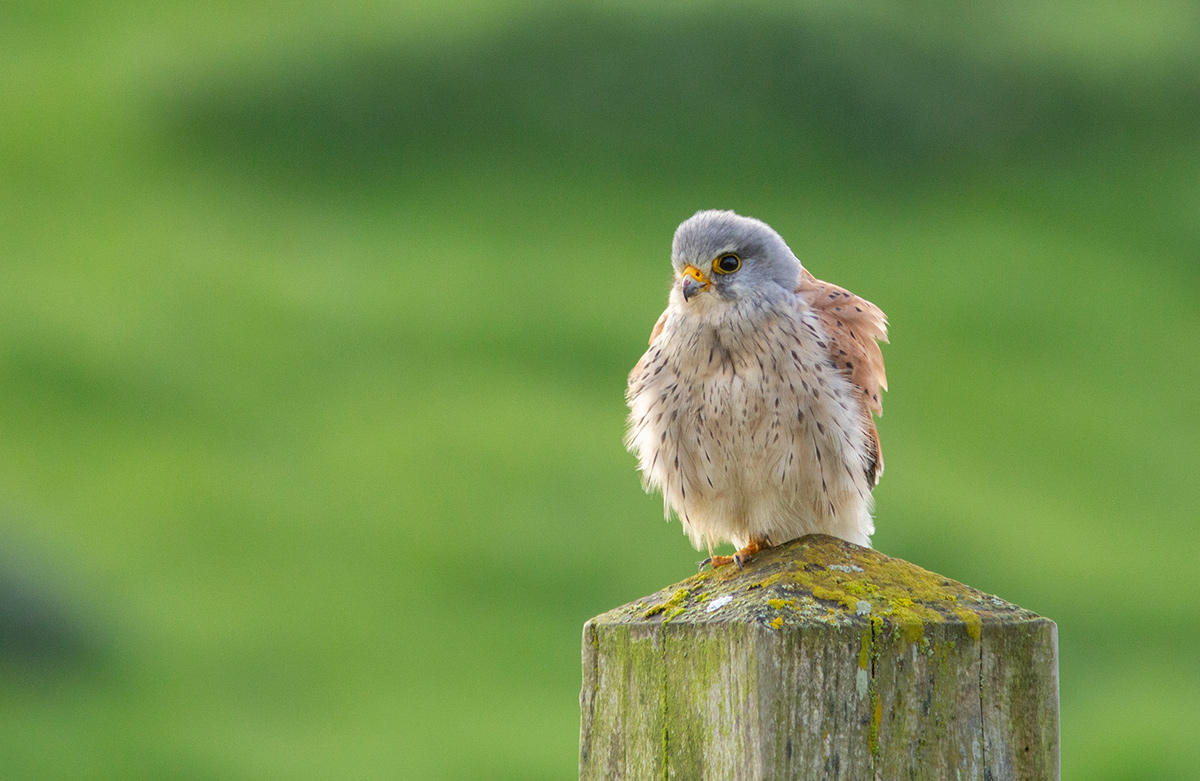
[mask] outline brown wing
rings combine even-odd
[[[652,345],[662,331],[667,317],[667,312],[664,311],[654,326],[649,337],[648,343]]]
[[[664,311],[652,329],[648,342],[652,345],[663,330],[665,322],[667,318],[667,312]],[[635,378],[640,372],[647,358],[648,353],[642,356],[632,369],[629,376],[629,383],[632,384]]]
[[[801,282],[796,291],[816,314],[830,340],[829,351],[834,363],[861,392],[868,434],[872,438],[874,460],[868,470],[868,479],[876,485],[884,468],[878,433],[871,414],[882,415],[880,393],[887,388],[883,357],[878,341],[887,342],[887,323],[885,314],[873,304],[835,285],[817,279],[803,268]]]

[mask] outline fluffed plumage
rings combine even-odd
[[[729,540],[745,553],[809,533],[826,533],[866,546],[873,531],[871,492],[884,468],[873,412],[881,415],[880,391],[887,387],[879,341],[886,341],[886,317],[876,306],[807,272],[780,236],[763,222],[726,211],[702,211],[678,226],[671,258],[676,273],[667,308],[652,330],[649,348],[630,373],[627,395],[630,412],[626,445],[638,458],[646,489],[661,491],[668,518],[673,510],[697,549]]]

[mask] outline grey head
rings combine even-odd
[[[708,303],[704,307],[742,300],[772,298],[793,293],[799,283],[801,264],[777,232],[764,222],[729,211],[709,210],[698,212],[679,226],[673,240],[672,261],[677,277],[677,285],[686,303],[702,293]]]

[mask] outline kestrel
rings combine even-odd
[[[697,550],[707,544],[711,566],[742,563],[765,547],[811,533],[825,533],[868,547],[874,530],[871,493],[884,469],[879,438],[872,414],[882,415],[880,392],[887,386],[879,340],[886,342],[886,317],[878,307],[809,273],[775,230],[756,219],[716,210],[699,212],[677,227],[671,258],[675,273],[667,307],[650,334],[649,348],[630,373],[626,397],[630,410],[626,446],[637,456],[646,491],[661,491],[667,518],[674,511]],[[733,556],[712,556],[712,546],[727,540],[740,550]]]

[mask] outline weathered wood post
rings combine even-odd
[[[591,619],[584,626],[580,779],[883,779],[1057,779],[1059,775],[1057,628],[1051,620],[908,563],[832,537],[813,535],[762,553],[741,572],[734,566],[703,572],[664,590]]]

